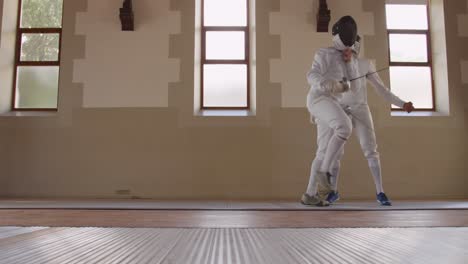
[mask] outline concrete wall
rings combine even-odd
[[[330,44],[330,34],[315,32],[316,1],[296,0],[256,0],[257,74],[256,79],[257,115],[246,117],[193,117],[194,75],[194,28],[195,0],[135,1],[136,32],[121,32],[118,17],[119,1],[65,0],[59,111],[56,115],[0,116],[0,196],[11,197],[128,197],[190,199],[220,198],[225,199],[297,199],[305,189],[315,148],[316,128],[309,123],[304,100],[308,89],[305,77],[316,49]],[[468,1],[446,1],[445,5],[448,76],[448,89],[450,97],[450,116],[426,117],[391,117],[388,105],[370,90],[369,103],[374,115],[377,136],[382,159],[385,189],[391,198],[468,198],[467,179],[468,84],[467,80],[468,40],[464,24],[468,15]],[[383,0],[329,0],[334,21],[342,15],[351,14],[357,19],[364,39],[364,55],[375,60],[378,68],[388,65]],[[340,189],[345,198],[371,198],[374,194],[374,184],[357,142],[354,137],[346,146]],[[388,82],[388,74],[382,74],[383,79]]]

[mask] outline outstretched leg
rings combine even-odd
[[[379,154],[377,150],[377,146],[376,139],[372,117],[369,109],[366,105],[366,107],[361,107],[352,112],[353,117],[355,130],[361,146],[364,155],[368,161],[369,168],[373,177],[376,189],[377,198],[379,202],[383,205],[391,205],[391,203],[385,194],[382,181],[381,164]]]

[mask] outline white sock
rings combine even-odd
[[[327,150],[325,154],[325,156],[320,168],[320,172],[329,172],[332,164],[336,159],[340,153],[341,149],[344,145],[346,142],[346,140],[340,138],[335,135],[333,135],[330,139],[329,144],[328,142]]]
[[[381,169],[380,160],[375,158],[372,158],[368,160],[370,170],[373,177],[376,188],[377,194],[384,192],[382,181]]]
[[[317,172],[321,165],[322,161],[323,160],[314,159],[314,160],[311,167],[310,174],[309,183],[306,192],[308,195],[312,196],[316,195],[317,191]]]

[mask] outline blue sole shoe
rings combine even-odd
[[[391,206],[392,204],[391,202],[385,194],[386,193],[380,192],[382,193],[377,194],[377,201],[383,206]]]
[[[331,191],[327,196],[325,200],[331,204],[339,200],[340,198],[339,192],[335,191]]]

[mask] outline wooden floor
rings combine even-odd
[[[66,227],[147,227],[170,228],[303,228],[324,227],[328,228],[347,227],[468,227],[468,210],[457,210],[377,211],[238,211],[166,210],[83,210],[35,209],[19,210],[1,209],[0,214],[0,226],[29,226]]]
[[[278,211],[377,211],[400,210],[468,210],[468,200],[394,200],[391,207],[385,206],[380,206],[376,201],[362,200],[349,201],[349,200],[335,202],[332,206],[325,207],[309,206],[304,206],[296,200],[262,201],[199,200],[165,200],[143,199],[0,199],[0,209],[86,209],[145,210],[224,210],[228,211],[239,210]]]
[[[468,210],[410,210],[370,211],[309,211],[205,210],[174,210],[30,209],[0,209],[0,264],[62,264],[66,263],[109,264],[119,263],[134,264],[150,263],[161,264],[292,264],[315,263],[408,263],[433,264],[446,263],[463,264],[468,263]]]
[[[468,228],[355,228],[255,229],[220,228],[215,229],[203,228],[72,228],[43,228],[34,230],[30,228],[0,227],[0,254],[0,264],[69,264],[73,263],[100,264],[230,264],[258,264],[351,263],[368,264],[380,263],[397,264],[401,263],[422,264],[468,264]]]

